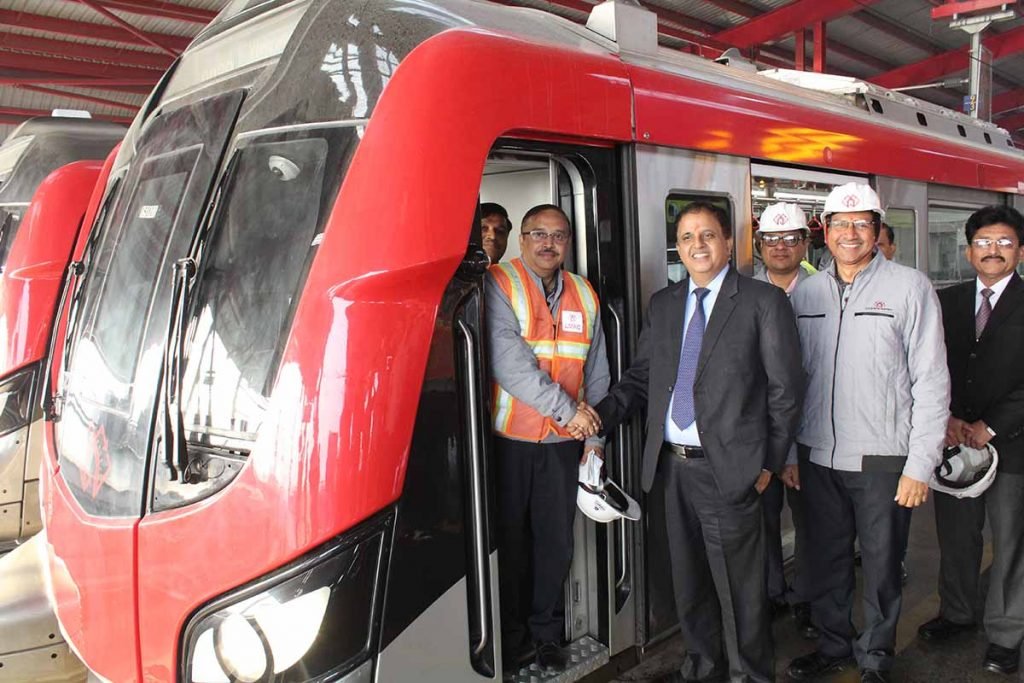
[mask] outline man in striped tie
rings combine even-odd
[[[952,393],[946,440],[947,447],[963,444],[976,448],[991,444],[999,454],[998,472],[994,484],[979,498],[958,498],[942,493],[935,493],[935,515],[940,550],[939,615],[919,628],[919,636],[931,642],[944,641],[976,629],[984,526],[987,506],[992,535],[994,557],[984,615],[985,630],[990,644],[982,667],[992,672],[1011,674],[1019,669],[1019,651],[1024,635],[1024,424],[1024,363],[1019,362],[1024,343],[1024,283],[1016,272],[1023,254],[1024,216],[1008,206],[988,206],[974,213],[966,222],[967,258],[977,273],[977,278],[939,291]]]
[[[656,486],[662,490],[676,610],[688,652],[675,681],[774,681],[774,667],[765,578],[764,539],[760,496],[774,473],[781,473],[799,419],[804,384],[795,319],[783,290],[739,274],[729,263],[733,243],[732,223],[723,209],[709,202],[692,202],[677,216],[677,250],[689,277],[652,295],[635,362],[597,407],[606,434],[635,411],[647,406],[647,436],[642,465],[642,486],[646,492]]]

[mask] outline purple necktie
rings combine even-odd
[[[982,301],[976,315],[976,339],[980,339],[985,328],[992,314],[992,307],[990,302],[990,298],[995,292],[989,288],[981,289]]]
[[[683,431],[695,420],[693,386],[705,328],[705,314],[702,302],[709,292],[708,288],[694,288],[696,300],[695,309],[687,326],[681,350],[673,396],[672,421]]]

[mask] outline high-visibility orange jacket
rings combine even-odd
[[[518,321],[523,338],[533,351],[540,369],[546,373],[577,401],[583,399],[584,367],[593,337],[599,301],[589,282],[579,275],[562,271],[562,291],[557,312],[558,321],[553,318],[543,292],[530,276],[521,259],[517,258],[509,262],[492,265],[489,272],[508,298]],[[570,434],[549,417],[543,415],[527,404],[515,398],[495,382],[492,388],[493,427],[497,434],[521,440],[540,441],[552,432],[569,439]]]

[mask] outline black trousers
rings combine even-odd
[[[764,570],[764,533],[760,498],[752,486],[748,497],[737,503],[726,502],[720,493],[706,459],[683,460],[669,453],[661,453],[657,478],[665,492],[665,510],[672,578],[677,611],[687,653],[681,671],[684,678],[699,680],[724,674],[728,670],[731,681],[774,681],[773,647],[769,618]]]
[[[998,472],[992,485],[985,494],[988,515],[992,533],[993,555],[988,593],[985,606],[984,626],[989,642],[1008,648],[1018,649],[1024,639],[1024,474],[1014,474]]]
[[[574,441],[551,443],[530,443],[495,437],[497,472],[499,575],[503,641],[506,647],[519,645],[531,639],[535,642],[561,642],[564,631],[564,584],[570,568],[573,549],[573,523],[575,518],[579,460],[582,454],[582,444]]]
[[[803,584],[803,572],[801,568],[802,555],[806,548],[806,530],[803,521],[803,511],[800,491],[786,487],[780,479],[773,477],[769,485],[762,495],[762,505],[764,517],[766,557],[766,579],[769,599],[778,602],[786,602],[793,605],[807,601]],[[794,569],[792,585],[787,587],[784,573],[782,543],[781,515],[785,501],[788,501],[795,532],[794,555]]]
[[[959,499],[937,491],[934,495],[934,504],[937,534],[940,551],[940,567],[938,583],[940,602],[939,615],[953,623],[964,624],[975,623],[979,592],[980,573],[984,542],[983,531],[985,520],[985,497]]]
[[[860,669],[891,670],[902,598],[901,565],[908,539],[911,510],[894,503],[900,472],[854,472],[834,470],[800,459],[800,473],[809,548],[813,548],[814,558],[806,562],[808,596],[811,602],[813,621],[821,630],[817,649],[828,657],[855,656]],[[851,621],[855,586],[854,565],[854,539],[859,539],[862,565],[864,624],[858,636]]]

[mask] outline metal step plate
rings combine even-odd
[[[604,666],[610,660],[607,647],[590,636],[585,636],[567,645],[566,650],[569,661],[565,670],[559,671],[542,670],[535,662],[521,669],[513,675],[506,675],[503,680],[515,683],[567,683],[578,680]]]

